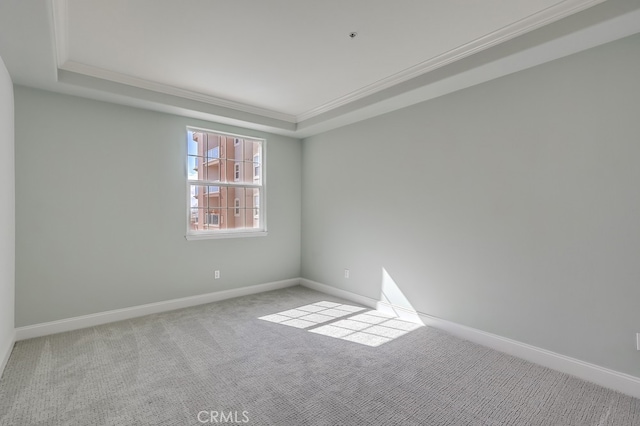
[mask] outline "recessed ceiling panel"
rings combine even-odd
[[[66,57],[60,65],[79,64],[107,72],[111,76],[120,76],[248,105],[294,116],[299,116],[377,88],[411,73],[426,72],[425,63],[452,52],[466,55],[485,41],[497,42],[515,32],[542,25],[536,16],[554,16],[549,11],[569,3],[576,5],[589,2],[549,0],[396,0],[331,0],[317,1],[285,0],[256,1],[240,0],[68,0],[66,26]],[[349,37],[350,32],[358,32],[356,37]]]

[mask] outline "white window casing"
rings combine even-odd
[[[266,218],[266,183],[265,168],[266,140],[249,136],[238,135],[207,129],[187,127],[187,167],[186,240],[263,236],[267,235]]]

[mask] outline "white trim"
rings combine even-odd
[[[504,337],[462,325],[426,314],[417,312],[418,316],[425,325],[443,330],[455,336],[529,361],[579,378],[640,399],[640,378],[603,367]],[[364,296],[305,279],[300,279],[301,285],[308,288],[355,302],[373,308],[380,306],[389,306],[398,311],[410,311],[405,308],[383,302]]]
[[[5,368],[7,364],[15,344],[16,340],[16,333],[14,329],[10,341],[8,347],[4,348],[0,348],[0,379],[2,376]]]
[[[261,284],[235,289],[226,290],[194,296],[153,303],[76,317],[55,321],[20,327],[16,328],[15,339],[17,341],[100,325],[173,310],[205,304],[238,297],[295,286],[300,283],[299,277],[285,280]]]
[[[52,0],[51,3],[52,7],[53,36],[54,41],[55,57],[57,67],[62,66],[68,59],[68,0]]]
[[[0,375],[5,367],[15,341],[65,332],[172,310],[195,306],[247,295],[270,291],[298,285],[358,303],[373,309],[388,306],[398,312],[412,312],[405,308],[379,301],[375,299],[302,278],[294,278],[286,280],[171,300],[104,312],[17,328],[9,350],[5,351],[0,368]],[[443,330],[453,335],[529,361],[635,397],[640,399],[640,378],[599,366],[527,344],[418,312],[419,317],[425,325]]]
[[[263,184],[257,183],[253,183],[249,182],[243,183],[242,181],[236,182],[229,182],[231,181],[225,182],[211,181],[192,179],[194,180],[188,180],[189,185],[204,186],[229,187],[240,188],[261,188]]]
[[[382,301],[378,301],[376,306],[376,310],[392,315],[407,321],[425,325],[423,319],[422,321],[421,315],[414,310],[408,309],[407,308]]]
[[[565,0],[513,23],[402,71],[300,114],[289,114],[200,93],[132,76],[69,60],[68,49],[68,27],[67,0],[52,0],[54,12],[54,36],[56,40],[56,60],[59,69],[169,95],[275,119],[296,124],[399,84],[486,49],[606,1],[607,0]]]
[[[226,159],[235,161],[233,169],[234,181],[219,182],[194,179],[189,179],[189,155],[187,147],[186,164],[187,198],[186,207],[186,230],[185,239],[189,241],[225,238],[232,238],[262,236],[267,236],[266,221],[266,175],[265,171],[266,159],[266,148],[267,140],[263,138],[235,134],[191,126],[186,126],[187,146],[189,142],[188,138],[189,132],[200,133],[206,133],[221,136],[231,136],[236,141],[246,141],[259,144],[261,157],[260,168],[260,181],[246,182],[242,181],[244,156],[240,159],[230,159],[226,155]],[[259,195],[261,215],[259,217],[259,228],[224,228],[201,230],[196,231],[191,229],[192,201],[192,186],[208,186],[257,189]],[[224,224],[224,215],[220,214],[220,224]],[[240,176],[236,179],[236,167]],[[226,208],[228,214],[228,205]]]
[[[242,139],[247,140],[251,142],[260,141],[264,141],[267,140],[263,137],[245,135],[241,135],[236,133],[227,132],[223,131],[213,130],[209,128],[187,125],[185,129],[197,132],[206,132]],[[242,129],[245,130],[252,130],[250,129]]]
[[[303,278],[300,278],[300,285],[323,293],[342,298],[361,304],[372,309],[376,309],[378,301],[374,299],[330,286],[317,282]]]
[[[588,8],[607,0],[566,0],[533,14],[516,22],[457,47],[397,73],[312,109],[296,116],[296,122],[299,123],[337,108],[348,104],[419,76],[494,46]]]
[[[221,107],[283,121],[295,124],[297,119],[294,115],[283,113],[230,100],[204,94],[136,77],[69,60],[59,65],[59,69],[87,76],[135,87],[181,98]]]
[[[453,335],[529,361],[620,392],[640,399],[640,378],[547,350],[514,340],[435,317],[420,312],[420,316],[425,325],[432,326],[446,331]]]
[[[201,231],[196,234],[189,234],[185,235],[185,239],[188,241],[231,238],[252,237],[264,237],[268,236],[268,232],[265,230],[256,230],[249,228],[245,228],[243,229],[229,229],[222,231],[215,230],[209,231]]]

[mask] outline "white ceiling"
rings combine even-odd
[[[67,56],[60,65],[64,67],[76,62],[107,71],[201,94],[254,106],[296,117],[310,112],[482,37],[509,26],[518,31],[522,25],[513,23],[524,19],[533,20],[536,14],[562,2],[558,0],[493,0],[466,2],[446,0],[330,0],[316,1],[282,0],[263,1],[247,0],[205,1],[193,0],[170,1],[162,0],[69,0],[67,20]],[[358,31],[357,38],[349,38],[350,31]]]
[[[383,113],[513,72],[640,31],[640,3],[636,0],[370,0],[275,0],[265,1],[233,0],[0,0],[0,53],[15,83],[71,94],[302,137]]]

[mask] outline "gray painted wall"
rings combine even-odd
[[[3,364],[12,346],[14,335],[15,243],[15,197],[14,174],[14,106],[12,81],[0,57],[0,375],[2,374]]]
[[[640,36],[634,36],[399,111],[303,140],[303,239],[302,274],[306,278],[373,298],[380,298],[383,267],[415,310],[640,377],[640,352],[635,351],[635,333],[640,331],[640,46]],[[343,278],[344,267],[352,270],[350,279]]]
[[[292,278],[300,276],[301,147],[299,140],[206,122],[21,87],[15,87],[16,111],[16,327],[154,302]],[[267,138],[267,180],[268,236],[262,237],[196,241],[185,241],[186,219],[186,125]],[[221,269],[221,279],[213,281],[213,269]]]

